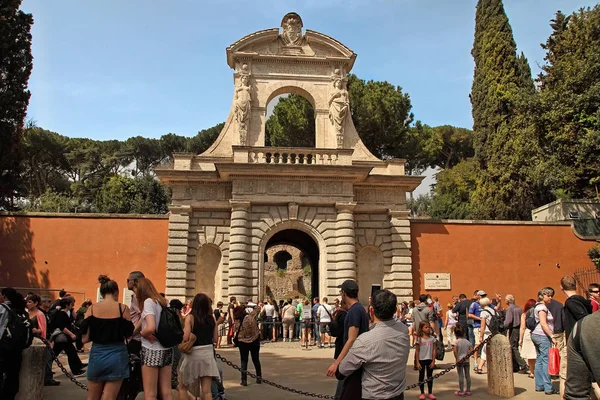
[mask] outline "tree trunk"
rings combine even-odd
[[[511,398],[515,396],[512,357],[512,351],[510,343],[507,337],[501,334],[496,334],[491,339],[486,347],[486,351],[488,370],[487,376],[488,378],[488,394],[505,398]]]

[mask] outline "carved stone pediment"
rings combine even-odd
[[[348,72],[353,66],[356,55],[352,50],[331,37],[315,31],[307,30],[303,33],[303,24],[301,18],[295,13],[288,13],[282,18],[281,30],[276,28],[259,31],[246,36],[236,42],[227,48],[227,56],[230,67],[235,68],[235,58],[259,59],[263,57],[284,56],[290,56],[303,58],[326,59],[334,60],[343,65]]]

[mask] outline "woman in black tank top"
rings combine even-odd
[[[198,293],[193,300],[191,312],[185,319],[184,326],[184,334],[183,341],[189,341],[192,334],[195,336],[194,346],[189,354],[183,354],[178,373],[179,377],[179,398],[186,398],[189,386],[200,379],[202,391],[202,398],[211,399],[211,383],[213,377],[219,378],[220,376],[214,354],[214,345],[217,341],[217,327],[215,318],[211,308],[211,300],[203,293]]]
[[[117,283],[102,274],[99,278],[100,285],[100,293],[105,300],[97,311],[107,311],[113,315],[111,310],[118,311],[118,316],[111,318],[102,318],[94,314],[94,306],[89,307],[81,326],[81,332],[83,332],[83,342],[93,342],[90,354],[87,372],[88,386],[88,400],[95,399],[116,399],[124,378],[129,378],[129,370],[128,355],[125,342],[126,338],[132,335],[134,328],[130,315],[128,307],[118,302],[119,289]]]

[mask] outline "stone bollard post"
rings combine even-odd
[[[34,338],[31,346],[22,352],[22,359],[21,368],[19,376],[19,391],[16,400],[43,399],[44,378],[45,364],[45,355],[46,347],[40,339]]]
[[[512,349],[508,339],[505,335],[499,334],[495,334],[491,339],[486,347],[486,351],[488,371],[487,373],[488,381],[488,394],[505,398],[511,398],[515,396],[514,385],[513,367],[512,362]]]

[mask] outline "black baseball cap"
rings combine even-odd
[[[338,286],[343,292],[348,293],[356,291],[360,290],[359,289],[357,282],[354,280],[349,279],[349,280],[344,281],[341,285]]]

